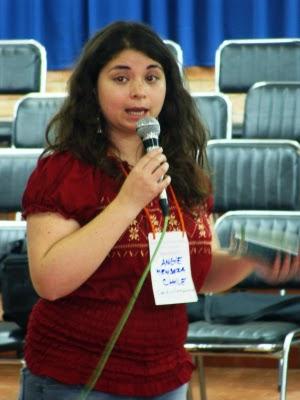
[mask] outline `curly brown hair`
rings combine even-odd
[[[62,107],[49,124],[46,135],[47,139],[47,144],[46,152],[53,151],[71,151],[76,157],[103,169],[110,175],[118,178],[120,171],[106,154],[110,145],[109,136],[96,134],[100,117],[104,133],[106,128],[104,117],[100,113],[96,92],[98,75],[102,69],[112,58],[125,49],[133,49],[143,53],[162,65],[166,79],[166,95],[163,107],[158,118],[161,127],[160,144],[164,149],[170,167],[168,173],[172,179],[172,184],[176,193],[182,202],[189,207],[203,202],[210,193],[211,188],[206,165],[206,133],[193,100],[191,96],[184,86],[183,78],[176,59],[162,39],[146,25],[141,23],[120,21],[111,24],[95,34],[86,44],[69,80],[69,93]]]

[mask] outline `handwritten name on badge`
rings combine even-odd
[[[168,258],[162,258],[161,265],[160,267],[156,269],[156,274],[161,275],[163,284],[166,286],[176,285],[176,284],[180,285],[184,285],[186,281],[186,277],[182,275],[186,272],[186,268],[182,264],[182,257],[172,257]]]
[[[153,291],[156,305],[185,303],[197,301],[197,296],[191,274],[189,247],[187,236],[181,232],[167,232],[164,237],[161,246],[152,263],[151,270],[151,275]],[[151,233],[148,237],[151,258],[154,253],[157,244],[159,240],[160,234],[154,239]]]

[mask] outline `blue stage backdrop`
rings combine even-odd
[[[76,60],[85,41],[96,31],[112,21],[121,20],[132,20],[145,22],[154,28],[164,39],[172,39],[181,45],[184,55],[184,66],[214,66],[215,52],[217,47],[224,39],[241,38],[288,38],[300,36],[300,0],[118,0],[0,0],[0,39],[17,39],[32,38],[38,40],[47,48],[48,70],[71,68]]]

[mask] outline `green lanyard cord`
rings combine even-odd
[[[164,226],[157,245],[153,254],[143,273],[140,278],[130,299],[120,319],[111,336],[104,349],[100,359],[95,369],[88,382],[84,387],[80,395],[79,400],[86,400],[89,394],[93,389],[95,385],[102,373],[108,359],[128,319],[136,301],[142,288],[146,278],[151,268],[154,259],[159,249],[167,229],[169,218],[167,215],[164,220]]]

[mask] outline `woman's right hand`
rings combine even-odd
[[[30,273],[35,288],[39,295],[49,300],[54,300],[67,295],[84,283],[99,267],[105,258],[132,221],[141,210],[170,183],[170,178],[166,177],[160,180],[169,168],[161,149],[154,150],[142,157],[129,174],[116,198],[100,213],[89,222],[81,227],[76,220],[66,218],[54,212],[46,213],[38,213],[30,215],[27,220],[28,251],[30,262]]]
[[[137,163],[130,172],[125,180],[117,197],[119,202],[126,204],[127,207],[132,205],[133,209],[140,211],[142,209],[152,200],[157,196],[170,184],[171,180],[169,176],[165,175],[169,168],[169,164],[167,162],[166,157],[162,152],[162,148],[158,148],[145,154]]]

